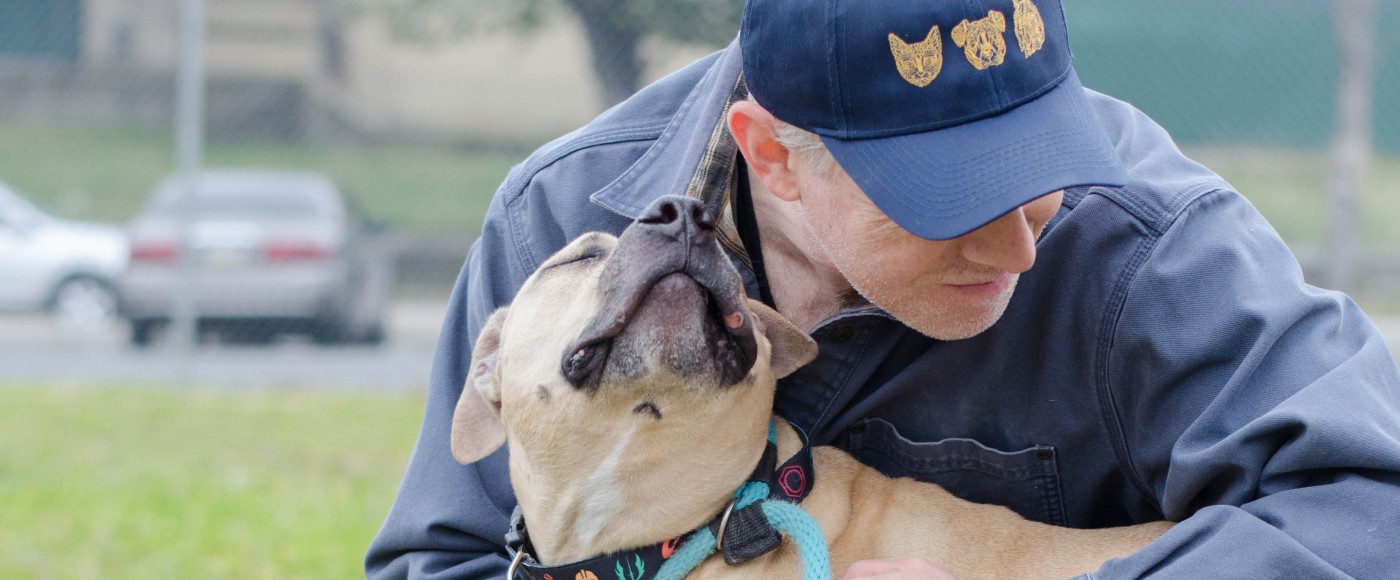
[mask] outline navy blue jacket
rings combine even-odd
[[[1022,278],[1002,320],[974,339],[946,342],[923,337],[872,306],[842,313],[815,328],[820,358],[780,384],[775,409],[822,444],[836,444],[888,474],[936,482],[965,499],[1005,504],[1028,518],[1074,527],[1100,527],[1168,518],[1183,522],[1137,555],[1107,563],[1096,575],[1116,579],[1150,575],[1179,578],[1400,578],[1400,372],[1375,327],[1346,295],[1307,286],[1289,249],[1247,200],[1211,171],[1183,156],[1160,126],[1122,102],[1091,92],[1090,98],[1131,179],[1126,188],[1072,188],[1039,242],[1037,263]],[[733,45],[641,91],[587,126],[550,143],[513,169],[492,202],[481,237],[472,248],[453,295],[436,353],[422,432],[397,498],[365,561],[370,577],[500,577],[506,568],[501,540],[514,504],[503,450],[471,467],[457,464],[449,451],[449,427],[475,337],[489,312],[508,301],[535,267],[569,240],[589,230],[620,231],[658,195],[735,190],[733,145],[724,130],[722,111],[741,91],[738,50]],[[759,295],[748,257],[733,234],[731,217],[724,238],[754,297]]]

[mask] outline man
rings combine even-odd
[[[754,295],[810,330],[821,357],[780,384],[775,410],[821,443],[837,445],[887,474],[932,481],[969,500],[1004,504],[1031,519],[1081,528],[1168,519],[1182,522],[1139,554],[1105,564],[1097,577],[1396,577],[1392,556],[1400,528],[1400,374],[1375,328],[1347,297],[1304,285],[1296,261],[1263,218],[1221,178],[1181,155],[1161,128],[1125,103],[1082,89],[1073,70],[1058,0],[926,0],[905,2],[750,0],[737,43],[649,87],[584,128],[542,148],[506,178],[466,262],[440,340],[421,437],[396,502],[365,562],[371,577],[499,577],[505,569],[501,539],[514,504],[503,451],[473,466],[456,465],[448,449],[449,427],[473,340],[487,314],[510,299],[532,268],[573,237],[590,230],[620,231],[656,196],[681,192],[707,200],[724,217],[720,234]],[[854,565],[849,576],[928,577],[940,571],[932,563],[903,561]]]

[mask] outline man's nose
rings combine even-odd
[[[673,239],[692,246],[712,243],[714,238],[715,222],[713,215],[700,200],[692,198],[672,195],[660,197],[644,210],[637,219],[634,228],[642,229],[650,235],[657,235]]]
[[[1018,274],[1029,270],[1034,264],[1036,257],[1036,231],[1028,219],[1024,208],[1017,208],[1011,212],[959,238],[963,255],[968,261],[993,267],[1001,271]]]

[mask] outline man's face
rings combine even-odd
[[[921,239],[898,226],[881,211],[838,166],[828,171],[813,171],[800,161],[795,168],[807,230],[827,259],[863,297],[924,335],[944,340],[968,338],[988,329],[1005,311],[1020,274],[1034,265],[1036,240],[1061,203],[1063,191],[1057,191],[1037,199],[964,236],[943,242]]]

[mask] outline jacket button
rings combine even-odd
[[[848,326],[838,326],[830,330],[829,339],[836,343],[843,343],[848,341],[854,337],[854,331]]]

